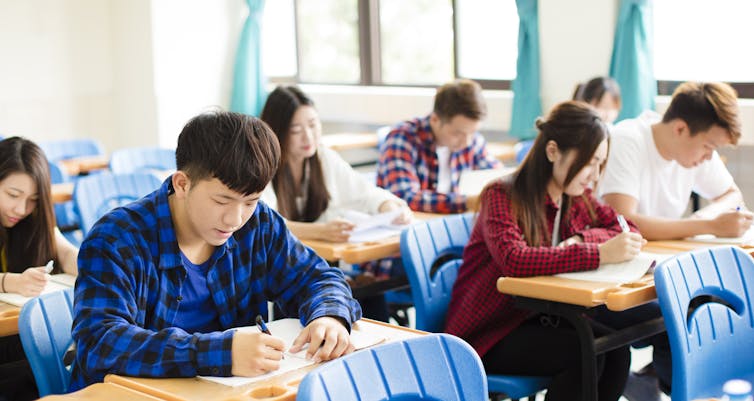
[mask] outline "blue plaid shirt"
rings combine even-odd
[[[78,261],[79,273],[75,289],[73,335],[77,351],[72,373],[71,391],[102,380],[107,373],[145,377],[192,377],[196,375],[230,376],[232,363],[231,356],[232,330],[207,333],[190,333],[173,326],[181,299],[182,285],[187,279],[171,218],[168,197],[173,191],[169,178],[161,188],[138,201],[110,212],[96,224],[81,247]],[[354,299],[341,271],[330,266],[288,231],[281,216],[260,201],[250,220],[223,245],[216,248],[209,260],[208,286],[222,329],[252,325],[257,315],[267,316],[267,300],[274,300],[286,314],[299,317],[304,326],[317,317],[334,316],[350,323],[361,318],[361,308]]]

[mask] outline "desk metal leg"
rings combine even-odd
[[[612,332],[595,339],[588,315],[590,308],[551,301],[520,297],[515,297],[517,306],[542,313],[560,316],[566,319],[575,329],[579,338],[582,367],[582,396],[584,401],[598,401],[597,386],[598,382],[596,356],[601,354],[665,331],[663,318],[659,317],[651,319],[636,325]]]

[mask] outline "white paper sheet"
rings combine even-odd
[[[740,237],[717,237],[711,234],[699,235],[689,238],[690,240],[698,242],[703,242],[717,244],[743,245],[746,244],[754,244],[754,226],[752,226]]]
[[[658,254],[643,252],[633,259],[622,263],[602,264],[597,269],[589,271],[566,273],[557,274],[556,276],[571,279],[590,281],[618,283],[628,283],[637,281],[641,278],[652,268],[666,259],[672,256],[671,254]]]
[[[361,212],[349,210],[343,212],[343,218],[355,224],[356,225],[349,236],[349,243],[355,243],[376,241],[391,237],[399,234],[408,225],[395,225],[391,222],[404,212],[400,209],[396,209],[388,212],[372,215]]]
[[[284,358],[280,364],[280,369],[259,376],[251,377],[246,377],[234,376],[228,377],[206,376],[197,376],[201,379],[229,386],[238,386],[256,382],[304,367],[315,363],[311,360],[306,359],[306,347],[299,352],[294,354],[289,352],[284,352]],[[285,344],[285,349],[289,349],[303,328],[298,319],[289,318],[273,321],[266,324],[273,335],[282,339]],[[351,342],[357,350],[372,346],[387,341],[384,336],[371,334],[360,330],[352,330],[351,335]],[[235,329],[241,331],[247,331],[249,330],[256,331],[260,330],[255,326],[247,326]]]
[[[458,192],[463,195],[479,195],[486,184],[493,180],[509,174],[516,170],[513,168],[504,168],[502,169],[470,170],[465,170],[461,172],[459,180]]]

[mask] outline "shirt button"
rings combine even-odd
[[[176,298],[178,302],[182,301],[183,297],[179,295],[177,298]]]
[[[218,375],[219,374],[219,370],[218,368],[214,368],[213,367],[212,372],[214,375]]]

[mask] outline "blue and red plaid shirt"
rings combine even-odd
[[[183,264],[171,217],[168,198],[173,191],[169,177],[161,188],[138,201],[111,211],[96,224],[81,247],[78,260],[79,272],[75,288],[73,335],[76,347],[70,390],[75,390],[102,380],[107,373],[145,377],[190,377],[198,375],[228,376],[232,373],[231,347],[234,327],[253,325],[258,314],[267,317],[267,300],[273,300],[288,316],[298,316],[304,326],[316,318],[324,316],[340,317],[348,324],[361,318],[361,310],[340,270],[330,266],[289,232],[281,216],[260,201],[250,220],[208,258],[207,284],[212,305],[216,310],[220,331],[205,333],[189,333],[175,325],[187,274]]]
[[[613,209],[594,198],[589,190],[583,197],[573,197],[570,209],[561,217],[560,238],[564,240],[577,235],[583,237],[583,242],[564,247],[552,246],[529,246],[511,210],[510,193],[511,184],[498,180],[482,193],[482,205],[468,243],[463,252],[463,262],[453,289],[446,322],[445,331],[465,339],[482,356],[524,321],[532,312],[514,307],[514,301],[512,296],[498,292],[496,284],[500,276],[524,277],[592,270],[599,266],[598,244],[606,241],[621,232],[616,213]],[[542,244],[550,244],[553,226],[558,207],[548,196],[546,202],[548,233],[543,233]],[[589,213],[589,208],[596,214],[595,220]],[[636,226],[629,222],[633,232],[637,232]]]
[[[435,141],[429,121],[430,116],[404,122],[393,129],[380,147],[380,155],[377,173],[377,185],[390,191],[407,202],[410,208],[415,211],[435,213],[459,213],[466,210],[466,196],[458,193],[458,185],[461,171],[500,168],[502,164],[487,153],[484,138],[480,133],[475,133],[471,146],[450,154],[451,192],[446,194],[436,192],[438,176],[438,160]]]

